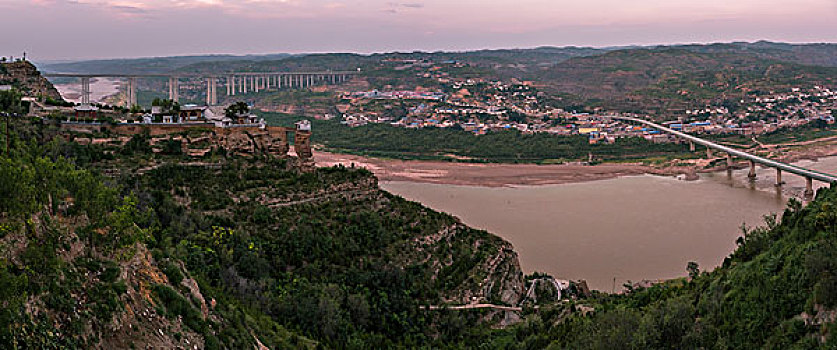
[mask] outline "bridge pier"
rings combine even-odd
[[[756,165],[755,161],[751,160],[749,162],[750,167],[749,169],[748,178],[753,179],[757,178],[756,177]]]
[[[813,184],[813,179],[809,177],[806,177],[806,188],[804,194],[805,197],[811,197],[814,195]]]
[[[216,80],[216,78],[212,76],[207,78],[207,92],[206,101],[207,105],[211,106],[217,104]]]
[[[127,108],[131,108],[135,105],[137,105],[136,86],[136,77],[128,77],[127,97],[126,102]]]
[[[707,159],[711,159],[713,156],[713,155],[712,151],[710,147],[707,147],[706,150],[706,155]]]
[[[689,141],[689,144],[690,152],[695,152],[696,148],[695,147],[695,143],[691,141]]]
[[[783,185],[784,183],[782,179],[782,170],[778,168],[776,170],[776,181],[775,186],[779,187]]]
[[[733,159],[733,158],[732,154],[727,154],[727,168],[728,170],[732,169],[734,164]]]
[[[90,86],[90,78],[88,77],[82,77],[81,80],[82,88],[82,92],[81,96],[82,100],[82,104],[89,104],[90,102],[90,93],[91,95]]]
[[[179,100],[179,81],[177,77],[169,77],[169,99],[176,102]]]

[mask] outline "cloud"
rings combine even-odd
[[[408,3],[388,2],[385,9],[381,11],[392,14],[396,14],[402,12],[402,10],[420,9],[425,7],[423,3]]]

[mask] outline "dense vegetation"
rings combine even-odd
[[[454,219],[378,190],[369,172],[339,167],[299,173],[287,161],[209,157],[213,167],[179,164],[179,156],[154,155],[141,134],[116,157],[104,155],[104,146],[81,146],[53,138],[55,132],[41,123],[14,121],[9,152],[0,157],[0,196],[0,253],[0,346],[50,348],[122,347],[131,342],[147,343],[159,328],[174,339],[201,339],[205,348],[252,348],[257,340],[272,348],[312,347],[361,348],[416,347],[506,349],[791,349],[834,348],[837,290],[837,189],[823,189],[807,207],[792,200],[780,219],[767,216],[765,227],[745,229],[736,249],[715,271],[700,272],[695,265],[689,266],[690,277],[619,295],[595,293],[592,297],[539,305],[540,309],[525,309],[522,323],[503,329],[489,329],[481,312],[423,312],[420,306],[444,302],[481,279],[478,265],[504,244],[498,238],[458,225]],[[146,306],[162,319],[149,330],[134,322],[134,331],[115,330],[114,322]],[[456,227],[449,239],[433,246],[413,245],[414,238],[433,237],[442,227]],[[105,179],[96,174],[98,169],[115,169],[122,175]],[[439,270],[431,268],[436,260],[452,262]],[[490,293],[488,301],[502,303],[499,297]],[[191,282],[199,288],[200,294],[190,292]],[[158,166],[138,172],[147,163]]]
[[[485,135],[475,135],[467,131],[445,128],[406,129],[382,124],[372,124],[353,128],[347,127],[334,120],[325,121],[313,120],[311,125],[314,130],[312,141],[336,151],[383,157],[409,159],[452,159],[449,155],[471,158],[471,161],[500,162],[537,162],[542,163],[587,160],[589,154],[599,161],[642,159],[658,156],[688,156],[688,146],[670,143],[656,144],[640,138],[619,139],[615,144],[589,144],[587,137],[582,135],[566,136],[556,136],[543,133],[525,134],[515,131],[492,132]],[[290,126],[301,118],[277,113],[260,113],[268,122],[275,125]]]
[[[286,160],[226,157],[215,153],[203,159],[209,166],[180,164],[185,158],[175,152],[152,153],[147,135],[137,135],[123,148],[99,145],[83,146],[57,138],[56,130],[38,121],[15,120],[10,131],[11,152],[0,156],[0,284],[0,349],[24,345],[36,348],[118,348],[157,341],[157,334],[171,338],[160,347],[182,346],[200,340],[206,348],[253,348],[257,341],[272,348],[311,347],[319,343],[328,347],[361,349],[442,345],[476,331],[487,331],[470,315],[422,310],[423,305],[462,301],[464,296],[478,295],[490,302],[503,303],[504,281],[492,279],[498,288],[480,293],[489,257],[510,268],[509,278],[520,278],[515,258],[507,243],[483,231],[469,229],[451,217],[381,191],[369,171],[337,167],[303,172]],[[109,170],[110,179],[96,175],[100,170]],[[144,309],[143,318],[130,318]]]
[[[765,227],[747,230],[737,242],[739,247],[714,271],[701,273],[693,266],[691,279],[674,281],[620,296],[606,295],[545,311],[516,328],[497,332],[494,344],[513,345],[506,348],[631,349],[794,349],[835,348],[837,338],[834,334],[835,310],[837,304],[837,189],[826,189],[819,192],[816,200],[805,207],[792,200],[780,221],[773,217],[767,217]],[[574,315],[567,317],[571,309],[577,309],[581,303],[596,309],[590,316]]]

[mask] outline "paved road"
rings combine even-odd
[[[828,183],[837,183],[837,176],[769,159],[758,156],[739,150],[725,146],[694,136],[678,131],[660,125],[643,119],[628,117],[619,117],[613,116],[612,119],[627,121],[643,124],[701,145],[721,151],[737,157],[742,158],[770,167],[775,168],[801,176],[812,179]]]

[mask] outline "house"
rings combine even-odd
[[[310,132],[311,130],[311,124],[309,120],[302,120],[300,121],[295,123],[297,130]]]
[[[258,124],[259,122],[259,118],[257,115],[250,113],[240,113],[235,115],[235,124]]]
[[[232,125],[233,119],[230,118],[223,114],[216,114],[212,113],[211,115],[207,116],[207,122],[214,124],[217,127],[228,127]]]
[[[75,115],[76,119],[96,119],[99,108],[95,106],[87,104],[83,104],[74,107]]]
[[[179,113],[179,122],[186,123],[203,122],[207,122],[210,116],[214,116],[214,113],[210,110],[208,106],[199,106],[191,104],[188,104],[181,107]]]

